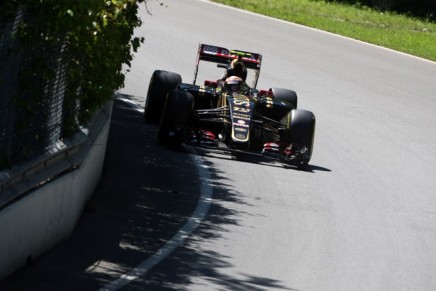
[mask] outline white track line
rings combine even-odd
[[[206,166],[203,163],[201,158],[193,154],[189,155],[198,169],[201,182],[201,191],[199,200],[196,208],[193,214],[186,224],[177,232],[175,236],[153,255],[141,263],[129,272],[123,275],[119,278],[106,285],[99,290],[103,291],[112,290],[117,290],[121,288],[139,277],[144,275],[163,260],[174,251],[177,247],[181,246],[184,242],[202,222],[208,213],[212,199],[213,189],[211,185],[211,178]]]

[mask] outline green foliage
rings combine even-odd
[[[383,11],[394,11],[398,13],[429,20],[429,21],[436,22],[436,0],[325,0],[328,2],[332,2],[345,3],[351,5],[361,6],[362,5]]]
[[[411,54],[431,60],[436,61],[436,47],[434,43],[436,36],[436,23],[410,17],[392,12],[381,12],[367,6],[362,6],[359,1],[345,0],[340,2],[351,2],[347,4],[339,4],[340,0],[333,1],[325,0],[271,0],[267,1],[261,0],[212,0],[225,4],[252,11],[258,13],[331,32],[396,50]]]
[[[65,118],[64,136],[71,134],[82,124],[88,121],[92,113],[96,111],[101,105],[112,98],[114,91],[123,86],[124,78],[122,71],[123,64],[130,65],[134,53],[143,41],[142,38],[132,37],[135,27],[140,26],[142,21],[137,17],[138,5],[146,0],[39,0],[9,0],[0,2],[0,30],[8,20],[12,20],[19,11],[23,11],[29,21],[21,24],[16,35],[27,58],[32,58],[33,71],[24,73],[32,76],[21,76],[23,82],[22,87],[27,88],[26,80],[37,77],[48,82],[56,77],[50,57],[46,55],[47,48],[54,49],[62,52],[62,64],[66,67],[67,80],[66,95],[64,99],[64,114]],[[34,92],[37,98],[41,92]]]

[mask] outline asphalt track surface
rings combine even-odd
[[[436,63],[315,30],[197,0],[165,0],[163,5],[153,1],[148,4],[149,13],[142,9],[143,26],[136,33],[145,37],[145,43],[136,56],[120,97],[115,103],[104,176],[72,238],[1,283],[0,290],[95,290],[109,285],[148,259],[171,240],[192,217],[205,182],[212,188],[213,196],[208,213],[189,237],[161,262],[120,289],[123,290],[436,290],[436,128]],[[156,128],[144,124],[135,103],[143,106],[150,76],[155,68],[179,72],[185,82],[191,82],[198,42],[263,53],[264,60],[258,88],[283,87],[298,91],[300,108],[313,111],[318,118],[314,154],[308,171],[286,169],[278,165],[234,160],[231,156],[205,152],[196,153],[210,178],[204,181],[189,149],[174,151],[158,146],[155,136]]]

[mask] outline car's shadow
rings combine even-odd
[[[319,172],[331,172],[331,169],[316,165],[312,164],[309,164],[302,167],[298,167],[293,165],[289,165],[276,160],[270,159],[262,156],[258,154],[254,154],[242,152],[238,152],[223,150],[218,149],[220,148],[214,148],[200,147],[188,145],[183,145],[179,147],[168,147],[170,150],[195,154],[206,157],[211,157],[217,159],[228,160],[232,160],[236,162],[250,163],[255,164],[261,164],[269,167],[273,167],[306,172],[312,173]]]

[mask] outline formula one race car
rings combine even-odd
[[[315,115],[309,111],[297,109],[297,94],[292,90],[276,88],[265,90],[255,90],[260,72],[262,58],[261,54],[237,50],[230,50],[216,46],[199,44],[193,84],[182,83],[181,76],[176,73],[158,70],[153,73],[149,86],[144,113],[146,122],[158,124],[158,138],[161,143],[173,146],[184,144],[215,148],[233,152],[245,152],[276,160],[286,164],[301,167],[306,166],[312,157],[315,128]],[[201,61],[226,69],[222,77],[211,80],[205,80],[202,86],[196,84]],[[251,86],[247,84],[250,77]]]

